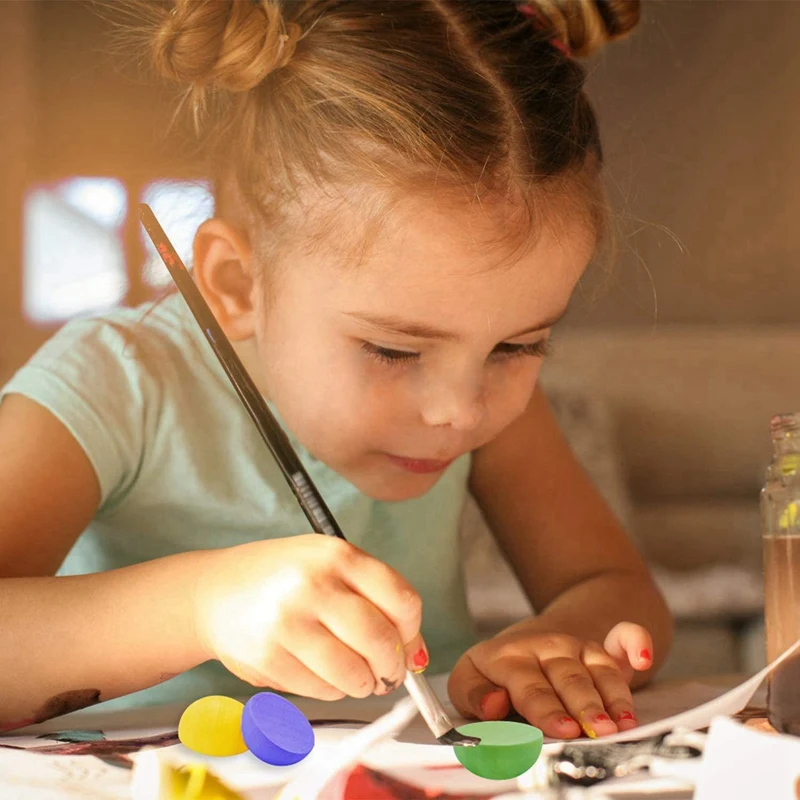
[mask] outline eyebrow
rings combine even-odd
[[[442,330],[426,324],[412,322],[393,316],[386,316],[357,312],[344,312],[345,315],[391,333],[400,333],[414,338],[431,339],[446,341],[459,341],[462,337],[455,333]],[[524,330],[518,332],[505,338],[510,339],[550,328],[563,318],[566,313],[566,308],[555,316]]]

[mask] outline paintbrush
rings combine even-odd
[[[140,203],[139,208],[141,222],[243,404],[263,439],[273,455],[293,493],[315,532],[344,539],[344,535],[291,445],[288,438],[273,415],[212,313],[183,263],[148,205]],[[474,746],[480,743],[480,738],[463,735],[456,730],[430,685],[423,675],[408,671],[404,684],[431,731],[440,743],[448,745]]]

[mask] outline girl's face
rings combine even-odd
[[[269,300],[258,306],[255,340],[261,383],[290,430],[309,452],[375,500],[400,501],[423,495],[437,482],[450,461],[491,441],[525,410],[534,389],[551,327],[565,310],[570,296],[592,253],[595,238],[585,225],[561,218],[560,237],[545,229],[532,247],[510,259],[498,246],[486,244],[496,224],[480,209],[443,213],[420,201],[404,204],[391,230],[387,226],[362,262],[346,265],[320,254],[291,257],[272,282]]]

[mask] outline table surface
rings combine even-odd
[[[638,718],[641,724],[665,718],[693,707],[722,694],[751,677],[746,674],[725,674],[693,677],[689,679],[656,680],[634,693],[634,700]],[[103,710],[102,705],[85,709],[25,728],[5,735],[37,735],[66,730],[161,727],[177,725],[186,703],[109,712]],[[370,697],[362,701],[346,699],[334,702],[303,700],[297,702],[309,718],[331,719],[336,718],[373,719],[389,710],[399,698],[395,693],[382,697]],[[740,716],[750,718],[765,710],[766,699],[766,684],[762,684]],[[440,698],[446,698],[446,675],[432,677],[430,683]]]
[[[745,681],[750,676],[738,674],[702,676],[690,679],[656,681],[635,693],[635,704],[638,716],[642,724],[668,717],[708,701]],[[173,731],[186,704],[104,713],[101,706],[84,710],[17,731],[13,735],[38,736],[42,734],[68,730],[115,730],[114,740],[124,730],[141,729],[173,726]],[[307,716],[331,719],[358,715],[362,718],[373,718],[392,706],[395,699],[391,696],[356,702],[357,706],[346,700],[333,703],[314,701],[301,705]],[[748,705],[737,717],[750,727],[771,731],[765,717],[766,686],[762,684]],[[423,724],[409,739],[404,733],[398,740],[411,743],[425,742],[416,735],[431,738]],[[658,794],[660,800],[687,800],[692,794],[689,790],[673,794]],[[441,682],[446,680],[446,676],[436,676],[431,682],[440,697],[446,697]],[[564,797],[590,795],[589,790],[581,791],[570,790]],[[625,794],[627,800],[634,800],[641,795]],[[617,795],[603,795],[610,798]]]

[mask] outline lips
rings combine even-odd
[[[441,460],[422,459],[399,457],[401,456],[387,455],[391,462],[407,471],[420,474],[440,472],[447,468],[455,459]]]

